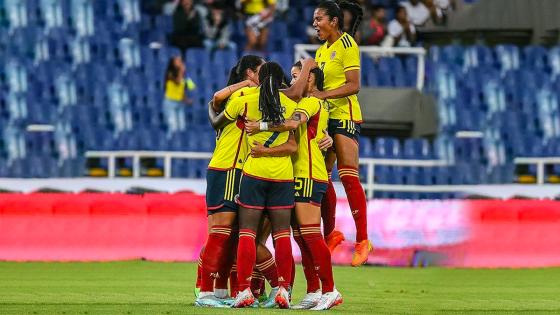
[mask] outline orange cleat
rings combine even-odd
[[[345,240],[345,238],[342,232],[335,230],[334,230],[327,236],[326,241],[327,245],[330,252],[332,253],[335,249],[340,243]]]
[[[369,240],[364,240],[355,244],[355,250],[352,261],[351,265],[354,267],[357,267],[362,265],[366,263],[368,259],[369,253],[373,250],[373,246]]]

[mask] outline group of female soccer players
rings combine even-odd
[[[287,83],[282,69],[276,62],[266,62],[261,57],[249,55],[242,57],[231,71],[228,86],[216,93],[209,105],[209,115],[212,126],[217,130],[216,147],[208,168],[206,197],[208,212],[209,237],[201,255],[197,285],[199,291],[195,305],[214,307],[249,307],[259,305],[257,298],[264,296],[262,307],[290,308],[291,292],[295,274],[290,237],[293,236],[300,248],[307,286],[307,294],[300,303],[291,308],[323,310],[342,303],[342,295],[335,289],[330,253],[345,237],[334,229],[336,197],[330,176],[335,160],[356,223],[357,237],[352,265],[359,266],[366,262],[372,248],[367,238],[366,198],[358,176],[358,139],[362,114],[356,97],[360,87],[360,62],[359,49],[352,36],[361,21],[362,11],[360,6],[352,2],[322,1],[314,11],[313,24],[319,38],[326,42],[317,50],[315,60],[309,59],[296,63],[291,70],[292,82]],[[341,31],[345,10],[349,10],[353,17],[351,35]],[[274,258],[264,244],[271,233],[275,252]],[[268,298],[263,293],[264,279],[268,280],[272,288]],[[231,299],[228,293],[228,277],[230,281]],[[321,219],[325,238],[321,233]]]

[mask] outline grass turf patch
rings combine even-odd
[[[282,310],[249,309],[238,310],[194,308],[192,290],[196,275],[196,263],[162,263],[138,261],[104,263],[22,263],[0,262],[0,314],[225,314],[264,314],[286,312]],[[337,288],[343,295],[344,303],[330,311],[334,313],[363,314],[560,314],[560,269],[497,269],[445,269],[437,268],[415,269],[371,267],[354,268],[348,267],[334,267]],[[294,302],[298,302],[305,293],[305,285],[301,266],[298,265],[294,297]]]

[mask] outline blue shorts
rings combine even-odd
[[[243,173],[240,184],[239,195],[237,202],[240,206],[250,209],[266,210],[273,210],[290,209],[294,207],[294,181],[277,181],[258,178]]]
[[[340,134],[352,139],[357,142],[359,141],[359,137],[361,129],[361,125],[351,120],[329,119],[328,126],[328,132],[330,136],[334,138],[334,134]]]
[[[242,172],[238,169],[232,169],[227,171],[223,170],[208,169],[207,172],[206,202],[208,215],[221,212],[237,212],[238,206],[235,202],[235,198],[239,191],[239,184]]]
[[[295,202],[306,203],[310,203],[316,206],[320,206],[324,195],[326,192],[328,186],[327,182],[322,182],[318,181],[308,178],[295,178]]]

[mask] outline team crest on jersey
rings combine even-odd
[[[331,54],[330,59],[333,60],[334,59],[336,55],[336,51],[333,51]]]
[[[281,111],[283,114],[287,111],[286,110],[285,106],[281,106]]]

